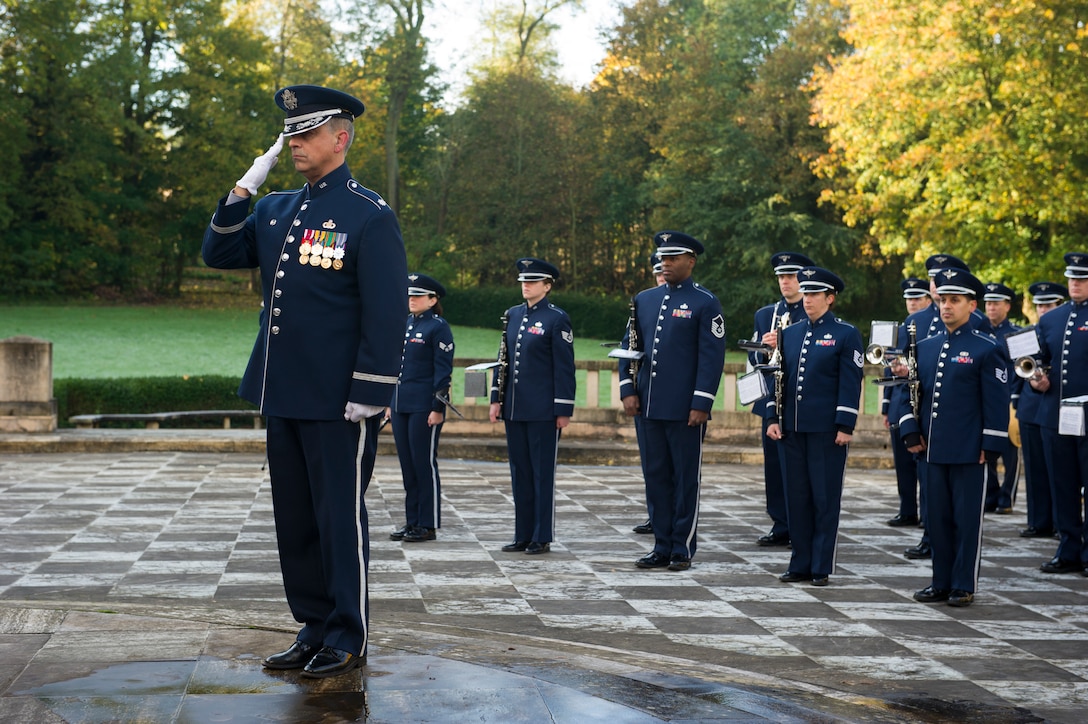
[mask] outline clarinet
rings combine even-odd
[[[781,349],[781,333],[790,323],[789,311],[785,311],[780,317],[775,318],[774,328],[778,334],[775,347],[767,364],[774,369],[774,395],[777,415],[782,421],[785,383]]]
[[[913,320],[908,327],[908,342],[906,350],[906,363],[908,370],[907,382],[909,391],[910,404],[914,417],[918,419],[920,404],[920,387],[918,375],[916,326]]]
[[[501,315],[502,333],[498,355],[498,360],[499,364],[495,373],[495,386],[497,390],[498,402],[501,408],[503,404],[509,365],[509,357],[507,337],[507,332],[509,321],[509,312],[507,311]]]
[[[630,299],[630,314],[628,328],[628,349],[632,351],[640,351],[641,347],[636,314],[636,309],[635,296]],[[629,363],[629,370],[633,380],[637,377],[641,363],[641,359],[632,359]]]

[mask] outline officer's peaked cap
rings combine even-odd
[[[909,277],[901,282],[902,295],[904,299],[920,298],[928,296],[930,285],[928,280],[917,278],[919,277]]]
[[[1067,266],[1064,273],[1064,277],[1076,279],[1084,279],[1088,278],[1088,253],[1082,252],[1072,252],[1064,255],[1064,260]]]
[[[651,255],[650,260],[652,268],[654,274],[662,274],[663,268],[661,258],[657,252]]]
[[[929,277],[934,277],[939,270],[949,268],[961,269],[966,271],[970,271],[969,266],[960,259],[949,254],[936,254],[931,256],[925,261],[925,266]]]
[[[985,294],[985,287],[977,278],[968,271],[957,268],[943,268],[938,271],[934,278],[938,295],[945,295],[959,294],[973,297],[977,300],[981,300]]]
[[[1066,286],[1048,281],[1041,281],[1029,285],[1029,292],[1032,296],[1032,302],[1035,304],[1058,304],[1063,302],[1068,295],[1068,290]]]
[[[685,233],[674,231],[663,231],[656,233],[654,239],[657,249],[657,254],[662,257],[686,254],[698,255],[704,253],[704,247],[697,239]]]
[[[805,255],[798,252],[784,251],[772,255],[771,262],[775,275],[783,275],[796,274],[803,268],[816,266],[815,262],[810,258]]]
[[[1012,302],[1015,296],[1015,292],[1007,286],[1002,283],[991,282],[984,285],[985,289],[984,297],[984,301],[1007,301]]]
[[[845,287],[843,280],[832,272],[826,269],[814,266],[806,266],[798,272],[799,292],[806,293],[828,292],[833,293],[842,292]]]
[[[407,292],[409,296],[427,296],[434,295],[441,298],[447,293],[444,287],[436,280],[426,275],[415,273],[410,273],[407,278],[408,280],[408,288]]]
[[[365,109],[363,102],[346,93],[333,89],[311,85],[294,85],[278,90],[275,95],[275,102],[286,113],[283,135],[288,136],[296,135],[325,124],[333,117],[344,118],[352,121],[363,114]]]
[[[556,281],[560,275],[559,269],[546,261],[537,258],[525,257],[517,260],[516,265],[518,273],[517,279],[519,282],[530,281]]]

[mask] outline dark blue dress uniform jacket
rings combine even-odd
[[[503,419],[514,421],[541,421],[573,416],[576,389],[573,336],[570,320],[566,312],[550,303],[546,297],[532,307],[522,304],[506,310],[509,320],[506,332],[509,361],[502,411]],[[492,386],[491,402],[499,402],[497,387]]]
[[[637,382],[631,378],[629,360],[620,360],[619,369],[621,399],[638,393],[643,418],[661,420],[687,420],[691,410],[710,412],[720,383],[725,355],[725,328],[719,301],[713,293],[689,279],[678,285],[666,284],[642,291],[635,298],[636,313],[640,346],[645,355],[639,368]],[[622,348],[629,349],[629,331],[622,342]]]
[[[264,415],[296,419],[329,420],[342,418],[347,401],[383,407],[389,404],[400,368],[404,316],[407,312],[404,282],[407,272],[403,243],[396,216],[381,197],[353,180],[345,164],[316,183],[296,190],[271,193],[259,200],[249,215],[249,203],[221,201],[204,236],[202,251],[205,262],[213,268],[260,268],[264,300],[259,333],[238,394],[259,406]],[[341,255],[342,269],[300,264],[299,244],[315,235]]]
[[[434,314],[433,310],[427,310],[418,316],[409,315],[405,332],[402,368],[391,406],[392,411],[401,413],[420,412],[445,412],[445,405],[436,399],[436,392],[448,397],[452,374],[454,354],[454,341],[449,325],[443,318]]]
[[[977,464],[982,450],[1001,452],[1008,443],[1009,399],[1007,359],[998,342],[988,335],[969,328],[969,323],[950,333],[946,331],[918,342],[918,370],[920,385],[920,419],[916,420],[902,401],[892,413],[898,418],[902,438],[916,432],[921,433],[927,445],[924,455],[928,462],[942,464]]]
[[[807,433],[820,432],[853,431],[857,423],[864,362],[860,332],[853,326],[836,318],[833,312],[829,311],[815,321],[808,321],[788,327],[781,333],[783,363],[785,372],[784,409],[781,416],[777,415],[772,394],[764,410],[765,419],[779,417],[783,430]],[[827,380],[837,380],[837,385],[826,385]]]
[[[1040,318],[1037,327],[1040,339],[1042,365],[1050,365],[1049,380],[1052,387],[1042,396],[1039,425],[1056,430],[1058,426],[1061,400],[1088,394],[1088,301],[1078,303],[1070,301],[1048,312]]]

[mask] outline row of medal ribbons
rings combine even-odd
[[[315,267],[319,266],[325,269],[332,268],[336,270],[342,269],[346,246],[347,237],[345,233],[306,229],[299,247],[299,264],[308,264]]]

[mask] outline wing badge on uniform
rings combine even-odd
[[[573,332],[564,330],[561,333],[562,338],[569,344],[573,344]]]
[[[723,315],[720,314],[711,320],[711,333],[717,338],[723,338],[725,334],[725,324]]]

